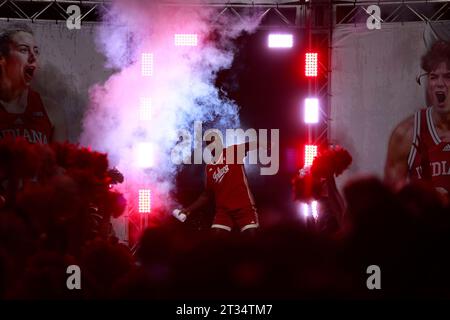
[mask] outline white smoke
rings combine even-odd
[[[169,194],[173,187],[173,180],[179,167],[171,162],[171,151],[178,140],[177,130],[183,129],[193,132],[193,121],[214,121],[216,129],[239,128],[239,119],[238,106],[232,101],[220,94],[214,83],[218,72],[231,66],[235,51],[233,40],[244,32],[252,33],[259,24],[259,15],[255,14],[242,17],[221,14],[215,9],[199,6],[189,8],[164,5],[155,1],[129,0],[115,0],[105,15],[97,36],[97,43],[99,48],[107,58],[107,66],[118,71],[104,83],[95,85],[90,91],[90,105],[84,119],[81,143],[109,154],[112,164],[124,172],[129,190],[144,185],[153,186],[152,193],[160,200],[157,205],[171,204]],[[149,170],[143,170],[136,167],[135,151],[139,142],[151,143],[154,147],[155,165]],[[173,38],[176,33],[198,34],[199,44],[195,47],[175,47]],[[141,72],[141,56],[144,52],[153,54],[154,65],[152,77],[142,77]],[[151,120],[142,122],[139,118],[139,102],[142,96],[152,100]]]

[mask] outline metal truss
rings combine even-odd
[[[267,29],[280,27],[289,28],[306,28],[305,22],[308,8],[313,11],[311,15],[313,18],[311,27],[316,28],[328,28],[323,22],[323,17],[329,12],[328,8],[330,1],[324,0],[317,2],[313,5],[311,3],[303,1],[295,1],[292,3],[255,3],[248,4],[236,3],[230,3],[230,1],[223,1],[223,3],[191,3],[187,0],[186,2],[163,2],[160,6],[175,7],[181,9],[193,9],[203,7],[208,7],[217,10],[217,17],[224,15],[232,15],[242,19],[243,12],[248,12],[249,9],[253,9],[260,15],[261,21],[260,28]],[[5,0],[0,2],[0,19],[7,20],[30,20],[31,22],[43,20],[60,21],[66,21],[69,17],[66,11],[70,5],[77,5],[80,9],[82,14],[81,19],[81,23],[90,22],[99,22],[103,12],[107,12],[111,4],[111,0],[105,1],[91,1],[57,0],[50,1],[36,0]]]
[[[334,21],[333,25],[350,24],[366,21],[369,14],[366,10],[369,5],[376,5],[380,7],[381,17],[381,22],[408,22],[412,21],[433,22],[446,20],[450,20],[450,2],[447,0],[405,0],[401,1],[357,1],[353,2],[337,3],[333,5],[334,9]]]
[[[346,24],[359,22],[368,16],[366,9],[369,5],[376,4],[381,8],[381,21],[386,22],[396,22],[417,21],[430,22],[446,20],[450,20],[450,4],[448,0],[398,0],[394,1],[378,0],[359,0],[351,1],[323,0],[295,1],[288,3],[254,3],[233,3],[227,0],[220,3],[192,3],[188,0],[184,2],[162,2],[162,6],[192,9],[203,7],[209,7],[217,10],[217,15],[233,15],[239,18],[250,9],[255,9],[260,16],[261,20],[260,28],[267,29],[280,27],[289,28],[305,28],[309,9],[311,18],[310,27],[316,31],[321,29],[325,30],[329,28],[329,22],[333,25]],[[29,20],[33,22],[39,20],[66,21],[69,17],[66,9],[71,5],[76,5],[80,7],[82,15],[81,22],[99,22],[103,12],[107,12],[112,0],[103,1],[47,0],[2,0],[0,4],[0,19],[15,20]],[[333,15],[333,19],[329,19],[328,15]]]
[[[318,70],[318,75],[314,82],[314,88],[309,92],[319,99],[321,107],[320,110],[320,117],[321,121],[317,124],[312,133],[309,143],[320,146],[324,146],[328,145],[330,138],[329,124],[331,120],[329,115],[331,110],[331,88],[330,84],[331,78],[331,43],[332,39],[331,32],[331,27],[329,32],[315,35],[313,36],[314,41],[313,48],[319,49]]]
[[[71,5],[76,5],[80,8],[81,14],[80,20],[83,22],[95,22],[100,20],[100,12],[107,12],[110,3],[106,1],[34,1],[30,0],[26,1],[19,1],[5,0],[0,2],[0,20],[26,20],[31,22],[40,21],[65,21],[71,16],[67,12],[67,8]]]
[[[308,12],[309,9],[313,18],[310,25],[316,30],[328,28],[323,22],[323,18],[328,11],[327,8],[327,3],[323,2],[321,4],[311,5],[307,2],[302,3],[292,4],[271,4],[267,3],[259,4],[235,4],[231,3],[221,4],[203,4],[200,6],[213,8],[218,10],[218,16],[225,14],[241,18],[243,14],[248,14],[249,10],[255,10],[254,13],[258,14],[261,22],[259,28],[264,29],[276,28],[278,27],[303,29],[308,27],[306,24]],[[174,3],[166,3],[165,6],[173,6],[187,8],[194,8],[200,5],[194,5]]]

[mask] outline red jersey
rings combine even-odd
[[[408,162],[409,171],[411,179],[420,179],[431,180],[432,185],[436,188],[439,187],[443,188],[450,192],[450,142],[442,142],[438,135],[431,114],[431,108],[419,110],[415,115],[414,120],[414,135],[413,144],[409,153]]]
[[[248,186],[247,178],[245,172],[244,165],[240,164],[235,161],[228,161],[233,163],[227,163],[226,158],[226,149],[224,149],[222,153],[222,161],[218,160],[218,164],[207,164],[206,169],[206,189],[211,191],[214,193],[215,199],[216,210],[234,210],[254,206],[254,202],[253,197]],[[234,145],[234,155],[237,155],[237,147]]]
[[[52,138],[53,128],[40,96],[37,92],[29,89],[27,100],[27,105],[25,111],[22,113],[10,113],[6,111],[4,107],[0,104],[0,139],[10,136],[15,137],[22,137],[31,143],[39,143],[46,144],[50,142]]]

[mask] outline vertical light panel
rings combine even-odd
[[[301,202],[297,205],[297,213],[299,216],[303,216],[304,218],[308,218],[312,216],[316,221],[318,218],[318,201],[315,200],[309,203]]]
[[[150,213],[151,211],[151,190],[147,189],[140,189],[139,192],[139,200],[138,207],[139,213]]]
[[[144,142],[139,142],[141,143],[137,143],[136,150],[136,164],[139,168],[143,168],[144,169],[153,167],[154,163],[154,151],[153,144]]]
[[[306,98],[304,102],[304,122],[307,124],[315,124],[319,122],[319,102],[317,98]]]
[[[142,97],[140,98],[139,113],[139,119],[142,121],[147,121],[151,120],[151,115],[152,103],[151,98],[146,97]]]
[[[312,215],[316,221],[318,218],[318,202],[314,200],[314,201],[311,202],[311,209]]]
[[[317,77],[317,73],[318,67],[317,68],[318,62],[318,54],[316,53],[306,53],[305,58],[305,76],[308,77]]]
[[[314,159],[317,155],[317,146],[315,145],[305,145],[305,151],[304,166],[311,166]]]
[[[307,203],[301,203],[302,212],[304,217],[307,218],[309,215],[309,207]]]
[[[153,61],[154,63],[153,54],[151,53],[142,53],[141,58],[141,72],[142,76],[147,77],[149,77],[153,75]]]
[[[198,44],[198,35],[196,34],[175,34],[174,37],[174,42],[175,46],[197,46]]]
[[[292,48],[293,46],[293,35],[291,34],[269,34],[268,39],[268,47],[271,48]]]

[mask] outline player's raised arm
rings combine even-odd
[[[388,147],[387,155],[384,172],[384,181],[395,189],[399,189],[407,182],[408,176],[408,158],[411,148],[413,140],[414,122],[414,116],[410,116],[399,124],[397,126],[393,131],[390,137]]]
[[[233,145],[226,148],[226,154],[230,155],[234,155],[232,158],[237,160],[238,165],[239,164],[243,164],[243,160],[247,155],[249,151],[253,151],[258,149],[258,142],[256,141],[251,141],[243,143],[237,145]]]

